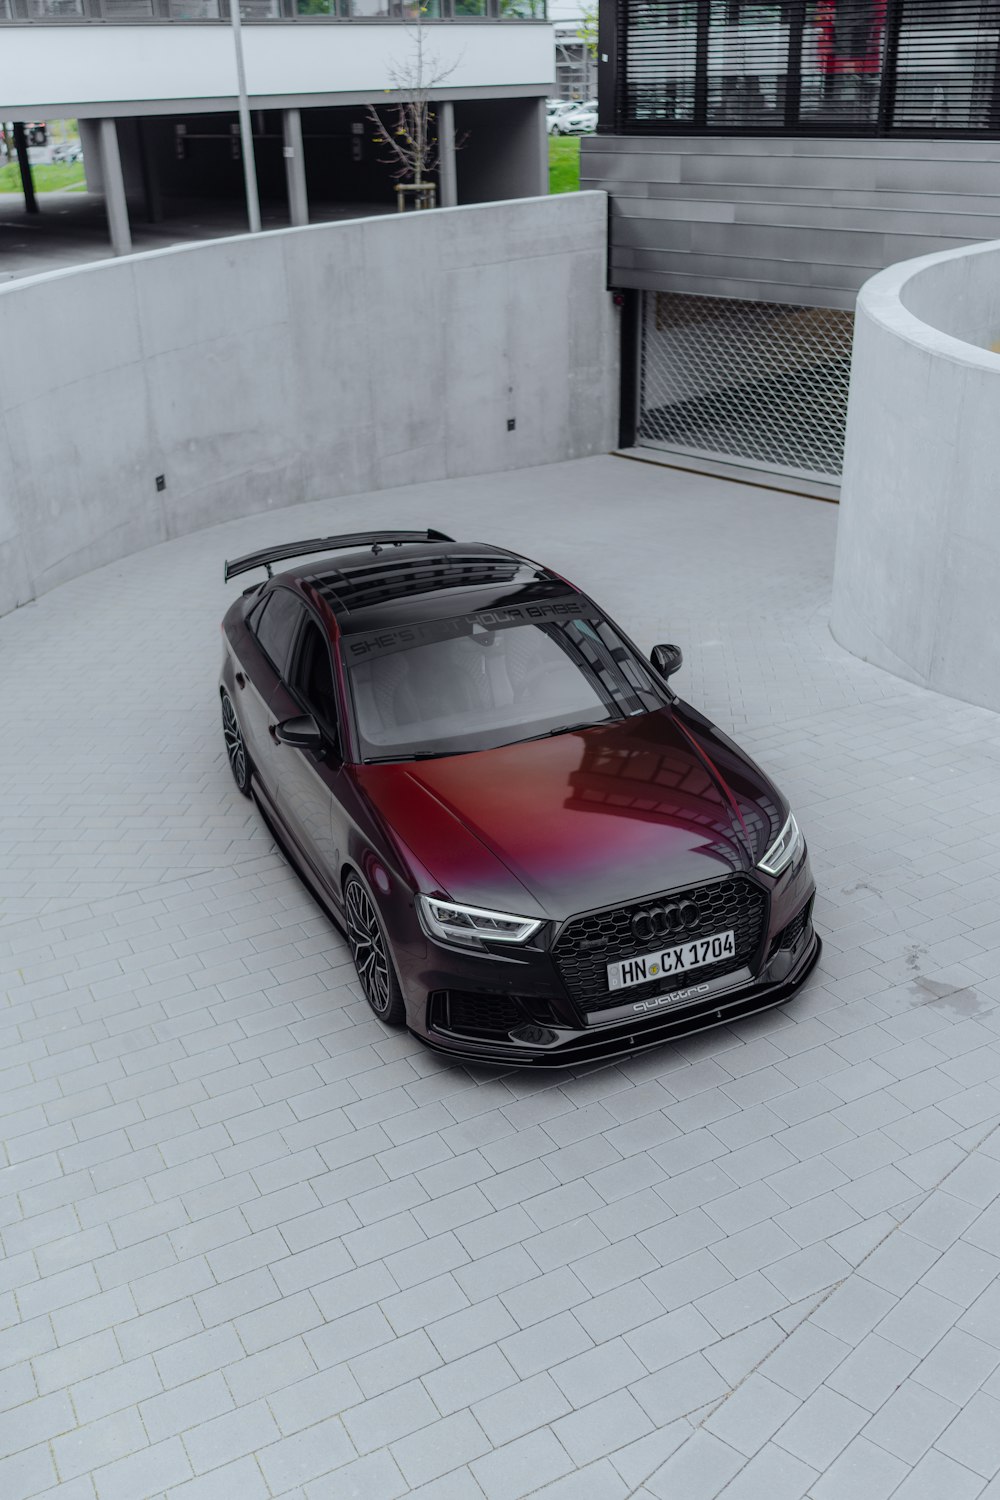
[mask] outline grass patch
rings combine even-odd
[[[579,190],[580,168],[579,164],[580,150],[580,138],[569,136],[550,136],[548,141],[549,149],[549,194],[570,192]]]
[[[42,164],[32,167],[32,178],[36,193],[41,193],[70,188],[83,183],[85,179],[83,163],[64,163]],[[0,193],[21,193],[22,187],[19,167],[15,161],[0,167]]]

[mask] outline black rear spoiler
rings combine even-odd
[[[429,529],[425,531],[375,531],[308,539],[260,550],[224,563],[224,581],[252,569],[262,566],[266,568],[268,577],[272,576],[272,563],[314,553],[339,550],[345,548],[431,542],[450,542],[455,540],[440,531]]]

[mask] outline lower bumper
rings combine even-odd
[[[823,944],[811,927],[800,951],[793,954],[790,967],[781,979],[769,978],[677,1006],[624,1021],[577,1030],[549,1025],[526,1025],[502,1040],[469,1038],[432,1028],[415,1033],[435,1050],[468,1061],[538,1067],[569,1067],[635,1053],[667,1041],[735,1021],[782,1003],[793,995],[816,966]]]

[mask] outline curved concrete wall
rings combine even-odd
[[[606,451],[615,444],[617,393],[615,315],[605,285],[606,199],[600,192],[361,220],[196,244],[9,283],[0,290],[0,614],[72,577],[161,540],[242,514],[418,481],[533,465]]]
[[[1000,710],[1000,356],[988,347],[1000,337],[1000,241],[898,264],[869,280],[859,294],[834,583],[832,627],[835,638],[854,653],[904,677],[974,703]]]

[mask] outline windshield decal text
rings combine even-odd
[[[342,638],[347,662],[356,662],[422,645],[471,634],[475,626],[493,630],[512,626],[553,621],[593,614],[593,607],[579,594],[548,601],[497,607],[453,618],[414,623],[388,629]]]

